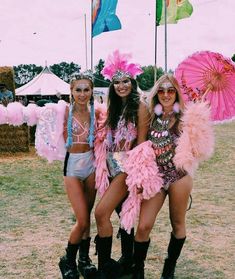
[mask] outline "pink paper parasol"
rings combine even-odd
[[[221,55],[221,54],[208,51],[200,51],[202,52],[197,52],[187,58],[181,63],[179,65],[175,71],[175,75],[180,85],[183,95],[185,101],[203,99],[207,100],[211,106],[211,117],[214,122],[222,122],[235,119],[235,65],[232,60]]]

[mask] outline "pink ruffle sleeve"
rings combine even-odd
[[[176,153],[173,160],[175,165],[178,169],[182,169],[186,171],[189,175],[193,177],[194,173],[198,166],[200,162],[205,160],[209,158],[213,153],[214,149],[214,138],[213,127],[212,123],[210,119],[210,109],[209,105],[205,102],[199,102],[195,103],[188,103],[185,109],[184,114],[182,118],[183,127],[182,128],[182,133],[178,140],[176,149]]]

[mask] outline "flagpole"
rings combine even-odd
[[[86,14],[84,14],[84,20],[85,34],[85,53],[86,67],[86,71],[88,68],[88,62],[87,47],[87,31],[86,18]]]
[[[164,0],[164,11],[165,23],[164,21],[165,25],[164,23],[165,27],[165,73],[167,73],[167,5],[166,1],[168,0]]]
[[[155,19],[155,49],[154,64],[154,85],[157,79],[157,19],[158,5],[158,1],[156,0],[156,4]]]
[[[92,22],[93,8],[93,0],[91,0],[91,70],[93,73],[93,34],[92,36],[93,31]]]

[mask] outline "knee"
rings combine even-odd
[[[76,230],[80,231],[82,234],[86,232],[89,228],[90,224],[89,220],[79,220],[81,221],[77,221],[75,225]]]
[[[100,206],[97,206],[95,210],[95,217],[97,225],[98,225],[104,222],[108,217],[107,211],[105,210],[106,209]]]
[[[144,241],[149,239],[149,236],[152,229],[152,224],[144,223],[140,224],[138,226],[136,234],[136,238],[139,240],[140,240]]]
[[[173,232],[176,237],[177,238],[181,238],[185,237],[186,233],[186,228],[185,221],[183,220],[173,220],[172,222],[172,226]]]

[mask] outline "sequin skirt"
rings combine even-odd
[[[113,178],[117,175],[122,172],[125,172],[124,167],[124,163],[127,157],[127,152],[125,151],[122,151],[118,152],[108,152],[107,157],[107,164],[110,176]]]

